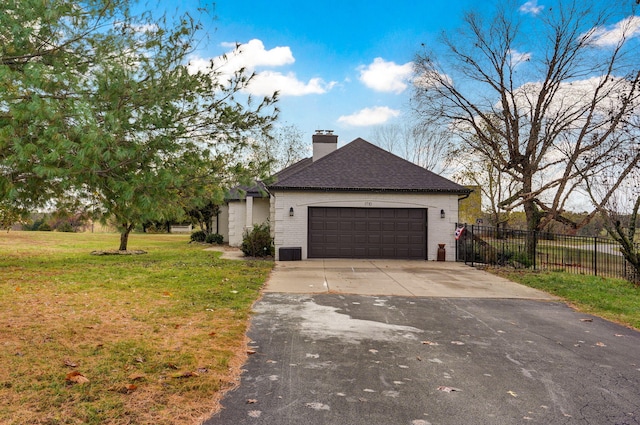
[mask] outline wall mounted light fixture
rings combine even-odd
[[[292,217],[294,216],[294,211],[293,207],[290,207],[289,212],[289,216]]]
[[[445,213],[444,209],[441,209],[440,216],[443,220],[445,217]]]

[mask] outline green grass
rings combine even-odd
[[[0,234],[0,342],[0,424],[189,424],[210,413],[220,391],[233,386],[246,353],[245,333],[251,308],[272,267],[272,262],[221,260],[219,252],[205,251],[201,244],[190,244],[187,235],[130,235],[130,249],[148,251],[145,255],[126,256],[122,255],[100,256],[90,255],[91,251],[117,249],[119,234],[82,234],[47,232],[12,232]],[[68,380],[68,374],[75,371],[90,381],[81,385]]]
[[[574,274],[562,272],[544,272],[518,271],[502,269],[492,269],[491,271],[516,282],[559,296],[579,310],[588,313],[635,328],[640,330],[640,286],[634,285],[626,280]]]

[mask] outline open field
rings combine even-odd
[[[117,249],[118,234],[35,232],[2,232],[0,239],[0,424],[194,424],[214,410],[222,391],[234,386],[246,353],[245,333],[251,307],[272,267],[272,261],[223,261],[217,252],[203,250],[203,245],[189,244],[189,235],[152,235],[132,234],[129,242],[131,250],[145,250],[148,254],[99,256],[90,255],[90,251]]]

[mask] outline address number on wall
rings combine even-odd
[[[364,204],[365,206],[370,207],[374,204],[370,201],[365,201]]]

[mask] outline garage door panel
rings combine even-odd
[[[377,232],[381,230],[382,226],[382,225],[380,222],[376,221],[374,222],[368,222],[367,225],[367,230],[370,231]]]
[[[350,221],[343,221],[338,224],[338,227],[341,232],[349,231],[352,230],[353,226],[353,223]]]
[[[308,258],[405,258],[426,259],[426,209],[360,208],[323,207],[309,207],[308,240]]]
[[[354,221],[353,224],[353,230],[357,232],[366,232],[367,228],[367,223],[364,221]]]
[[[354,243],[358,244],[365,245],[368,243],[368,238],[366,234],[358,234],[354,235]]]
[[[394,222],[386,221],[388,222],[383,222],[381,225],[382,230],[385,231],[394,232],[396,229],[396,223]]]

